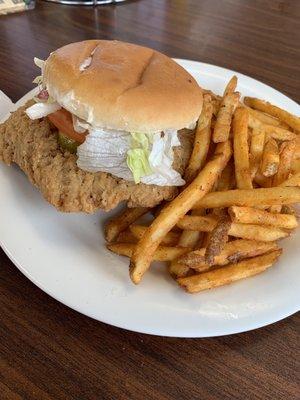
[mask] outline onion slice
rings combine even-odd
[[[62,107],[56,102],[52,103],[37,103],[26,109],[26,113],[29,118],[33,120],[41,118],[46,116],[59,110]]]

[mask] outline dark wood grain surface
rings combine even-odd
[[[299,314],[276,324],[251,332],[226,337],[207,339],[177,339],[156,337],[128,332],[94,321],[71,310],[49,297],[24,277],[0,249],[0,399],[18,400],[22,399],[55,400],[74,399],[78,400],[127,399],[179,400],[244,399],[300,399],[299,378]],[[96,9],[41,3],[31,12],[0,17],[0,88],[15,101],[32,88],[32,77],[37,74],[31,59],[35,56],[46,58],[49,52],[69,42],[92,38],[113,38],[147,45],[175,57],[194,59],[230,68],[254,77],[278,89],[300,102],[300,1],[258,0],[136,0],[122,5],[100,7]]]

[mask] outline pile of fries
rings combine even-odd
[[[234,75],[227,85],[222,98],[205,89],[203,108],[196,128],[193,151],[184,177],[187,183],[175,199],[152,210],[145,208],[128,208],[120,215],[107,223],[105,230],[107,248],[113,252],[130,258],[130,278],[135,284],[139,283],[153,261],[164,261],[168,263],[168,272],[186,292],[193,293],[230,283],[262,272],[274,264],[282,252],[277,241],[286,237],[298,226],[296,215],[292,205],[300,201],[300,118],[262,100],[245,97],[241,103],[240,93],[236,91],[237,79]],[[152,221],[149,225],[138,224],[139,219],[150,211],[153,217]]]

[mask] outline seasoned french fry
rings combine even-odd
[[[209,94],[205,94],[203,108],[199,119],[195,136],[192,154],[185,172],[184,178],[187,183],[191,182],[197,175],[202,168],[208,156],[211,138],[211,126],[213,107],[212,96]],[[199,242],[201,233],[193,231],[183,231],[178,242],[178,246],[189,247],[193,247]],[[174,277],[185,276],[189,273],[189,268],[179,264],[175,260],[170,263],[168,268],[170,275]],[[197,215],[197,210],[193,212]],[[215,105],[219,102],[216,100]],[[219,107],[219,104],[216,106]]]
[[[227,216],[222,217],[217,223],[215,227],[212,231],[206,249],[205,255],[205,259],[208,265],[214,265],[214,261],[216,256],[218,256],[223,249],[225,245],[228,240],[228,234],[231,224],[231,219]]]
[[[148,208],[140,207],[134,208],[127,208],[120,214],[112,219],[106,224],[105,229],[105,238],[109,243],[115,240],[121,232],[125,230],[140,217],[148,212],[149,210]]]
[[[237,77],[234,75],[230,80],[227,85],[224,91],[223,97],[224,95],[224,97],[234,92],[235,92],[237,85],[237,81],[238,83]]]
[[[161,243],[162,244],[169,246],[173,246],[177,245],[178,242],[180,237],[180,233],[179,232],[175,232],[169,231],[164,237]],[[147,226],[135,224],[136,225],[131,225],[129,229],[135,238],[136,239],[140,240],[144,234],[148,227]],[[193,247],[191,246],[180,246],[183,247]]]
[[[255,175],[253,179],[253,181],[261,187],[264,188],[268,188],[272,187],[272,183],[273,177],[266,177],[258,170]]]
[[[216,190],[217,191],[223,191],[231,189],[235,186],[234,167],[233,163],[230,160],[224,169],[217,183]]]
[[[202,235],[203,233],[202,247],[206,248],[210,240],[210,236],[211,232],[203,232]]]
[[[212,97],[213,100],[216,100],[220,102],[222,100],[222,96],[216,94],[210,90],[202,88],[203,94],[203,95],[208,94]]]
[[[255,275],[264,271],[268,268],[272,266],[279,257],[282,251],[279,249],[269,253],[241,261],[235,264],[230,264],[221,268],[218,268],[211,271],[201,273],[190,277],[178,278],[177,281],[188,293],[195,293],[204,290],[224,285]]]
[[[211,214],[206,216],[187,215],[183,216],[177,223],[177,226],[181,229],[186,230],[190,230],[204,232],[210,232],[216,227],[218,220],[214,215]]]
[[[239,189],[220,192],[214,192],[206,194],[203,198],[194,204],[193,209],[204,208],[214,208],[227,207],[235,205],[240,206],[259,206],[270,205],[268,206],[277,205],[293,204],[300,201],[300,187],[275,187],[273,188],[260,188],[249,190],[239,190]],[[282,184],[281,186],[287,186]]]
[[[291,173],[295,174],[296,173],[300,172],[300,158],[294,158],[291,165]]]
[[[205,271],[211,268],[212,266],[207,263],[206,260],[205,255],[206,251],[206,247],[204,247],[187,253],[177,259],[178,264],[187,268],[195,270],[199,272],[201,271]],[[230,261],[226,262],[226,258],[223,254],[225,254],[225,247],[219,255],[215,257],[214,265],[223,265],[223,264],[218,264],[216,260],[220,260],[221,254],[222,254],[222,260],[224,260],[224,264],[229,263],[229,262]],[[225,246],[230,243],[232,242],[228,242]]]
[[[292,215],[296,216],[296,212],[293,206],[285,205],[286,206],[282,206],[282,213],[285,214]]]
[[[295,174],[296,173],[300,172],[300,135],[298,135],[296,140],[295,141],[296,145],[294,153],[294,156],[291,165],[291,173]]]
[[[182,233],[178,242],[178,246],[182,247],[186,247],[195,248],[201,239],[202,232],[185,230]],[[168,267],[168,270],[171,276],[175,278],[180,277],[186,276],[189,274],[190,270],[188,267],[178,263],[177,260],[172,260]],[[203,215],[205,212],[205,210],[194,210],[191,215]]]
[[[240,94],[236,92],[234,93],[230,93],[225,95],[221,103],[213,133],[213,139],[214,143],[225,142],[229,137],[230,130],[232,117],[235,110],[238,105],[239,99]]]
[[[156,250],[154,254],[154,260],[161,261],[165,261],[170,262],[176,259],[180,256],[186,253],[191,248],[185,248],[177,246],[175,247],[159,246]]]
[[[213,116],[216,117],[218,113],[222,99],[222,97],[216,94],[209,90],[203,90],[204,95],[207,94],[211,96],[211,102],[213,109]]]
[[[266,177],[274,176],[277,173],[280,160],[279,155],[279,151],[277,143],[274,139],[270,138],[266,143],[264,149],[260,169],[263,175]]]
[[[263,153],[265,140],[265,134],[263,130],[262,129],[254,128],[252,131],[251,139],[250,144],[251,166],[250,171],[251,169],[251,174],[252,178],[254,178],[259,168]]]
[[[296,139],[295,140],[295,145],[294,158],[299,159],[300,157],[300,135],[298,134]]]
[[[280,205],[274,205],[269,208],[269,212],[275,214],[280,214],[282,209],[282,206]]]
[[[287,237],[288,233],[280,229],[269,226],[263,226],[252,224],[236,223],[232,223],[228,231],[228,234],[235,237],[252,240],[267,241],[273,241],[282,238]],[[205,217],[200,217],[184,216],[178,224],[183,229],[195,230],[196,231],[200,230],[204,232],[211,232],[217,225],[218,221],[212,219],[209,223],[209,219],[205,225],[203,218]]]
[[[291,187],[300,186],[300,171],[298,172],[290,177],[290,178],[283,182],[278,186],[283,187]]]
[[[269,242],[284,238],[290,235],[282,229],[269,226],[263,226],[251,224],[232,223],[230,228],[228,234],[232,236],[245,239],[263,241]]]
[[[290,131],[283,128],[277,127],[272,128],[274,129],[270,129],[269,126],[265,125],[266,126],[262,128],[265,130],[267,136],[272,138],[276,140],[283,141],[295,140],[296,138],[296,134]]]
[[[203,109],[198,122],[195,135],[193,151],[185,172],[184,178],[188,183],[193,180],[202,168],[207,158],[210,146],[211,132],[211,124],[214,107],[219,107],[219,101],[215,99],[213,100],[211,94],[204,94],[204,100]],[[193,231],[183,231],[178,242],[178,246],[189,247],[194,247],[198,241],[199,242],[201,233]],[[186,276],[189,272],[189,268],[178,264],[175,260],[170,263],[168,269],[172,277]],[[193,212],[197,214],[197,210]]]
[[[152,261],[171,261],[186,253],[187,252],[193,250],[190,248],[177,247],[165,246],[159,246],[155,251],[153,256]],[[128,256],[126,257],[131,257],[137,246],[137,244],[131,243],[107,243],[107,249],[119,255]]]
[[[282,251],[275,242],[288,236],[298,225],[296,212],[291,205],[300,202],[300,117],[295,116],[265,101],[245,96],[244,105],[239,101],[240,93],[236,92],[237,77],[233,76],[226,86],[222,97],[204,89],[204,103],[197,125],[192,154],[184,174],[187,185],[181,188],[181,193],[171,202],[164,202],[156,208],[141,208],[127,209],[108,223],[105,229],[107,248],[113,252],[130,258],[130,277],[133,283],[138,284],[153,261],[167,261],[170,275],[190,294],[230,283],[259,273],[270,267],[278,258]],[[153,214],[154,219],[149,226],[140,225],[136,220],[149,211]],[[233,153],[230,147],[233,142]]]
[[[279,186],[280,184],[288,179],[291,171],[291,167],[294,154],[296,147],[296,142],[294,141],[290,141],[288,142],[284,142],[281,144],[279,156],[280,156],[280,160],[277,173],[276,174],[273,178],[273,186]]]
[[[171,276],[175,278],[180,277],[186,276],[189,274],[190,268],[182,264],[178,264],[177,259],[172,261],[171,262],[168,267],[168,270]],[[180,243],[186,241],[189,243],[191,242],[193,243],[196,241],[192,239],[196,238],[198,242],[199,234],[199,232],[193,231],[183,231],[182,235],[182,239]]]
[[[213,99],[211,105],[212,103],[213,116],[211,122],[211,128],[214,129],[216,121],[216,117],[218,113],[220,105],[220,103],[214,100]]]
[[[130,266],[130,277],[135,284],[139,283],[143,275],[149,267],[155,251],[161,242],[163,238],[182,217],[192,208],[199,198],[202,198],[205,194],[211,190],[231,156],[231,147],[228,141],[217,146],[215,157],[208,162],[191,184],[184,189],[175,199],[166,206],[152,223],[143,237],[138,243],[136,248],[132,256]]]
[[[286,123],[292,128],[298,131],[300,131],[300,118],[274,105],[273,105],[266,101],[255,98],[249,97],[245,97],[244,99],[244,103],[248,106],[252,108],[256,109],[271,115]]]
[[[298,225],[297,220],[294,215],[278,214],[274,214],[270,212],[249,207],[243,207],[233,206],[228,209],[229,214],[234,222],[246,224],[270,225],[275,227],[289,229],[295,229]]]
[[[277,126],[279,127],[289,131],[292,131],[297,134],[298,133],[297,131],[292,129],[289,125],[282,121],[279,122],[281,123]]]
[[[239,189],[252,189],[252,183],[250,171],[249,153],[248,142],[248,126],[249,114],[247,108],[238,107],[234,113],[233,122],[233,140],[235,172],[236,184]]]
[[[184,178],[187,183],[190,183],[197,175],[197,174],[202,168],[206,160],[210,144],[211,134],[211,126],[212,112],[213,110],[211,102],[211,96],[205,94],[204,99],[203,108],[200,117],[198,121],[197,128],[195,134],[194,144],[192,153],[190,158],[189,163],[185,171]]]
[[[132,233],[130,230],[124,230],[126,231],[122,231],[118,236],[116,240],[116,242],[121,243],[137,243],[137,239]]]
[[[221,266],[226,265],[229,263],[235,263],[243,259],[253,257],[278,249],[276,242],[265,242],[252,240],[239,239],[232,241],[225,244],[224,248],[219,255],[215,257],[214,262],[214,266]],[[204,271],[210,268],[210,266],[205,260],[205,247],[185,254],[178,259],[178,263],[185,265],[199,272]]]
[[[280,120],[276,118],[257,110],[253,109],[249,107],[246,107],[251,115],[256,119],[260,121],[260,122],[264,124],[276,126],[280,126]]]
[[[262,122],[254,117],[250,113],[249,118],[249,127],[253,129],[260,129],[264,131],[267,136],[272,138],[276,140],[285,141],[292,140],[296,139],[297,135],[293,132],[289,130],[283,128],[279,126],[275,126],[262,123]]]

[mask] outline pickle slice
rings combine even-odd
[[[81,144],[71,139],[65,135],[60,131],[58,133],[58,142],[62,149],[65,150],[69,151],[71,153],[76,153],[77,149],[77,147]]]

